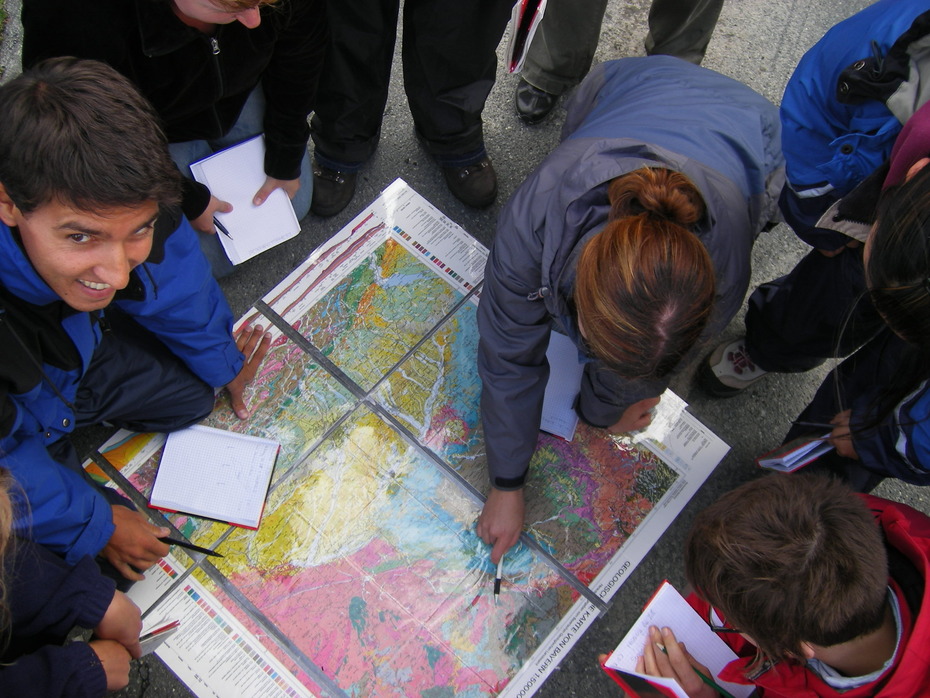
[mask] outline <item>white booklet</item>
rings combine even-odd
[[[579,393],[584,366],[579,360],[578,347],[565,335],[552,330],[546,354],[550,369],[549,378],[546,386],[543,403],[540,429],[570,442],[573,438],[579,417],[574,409],[575,400]]]
[[[686,644],[689,653],[700,663],[707,667],[712,675],[706,679],[714,683],[721,694],[739,698],[746,698],[754,691],[754,686],[721,681],[718,677],[719,671],[738,657],[729,646],[711,630],[708,624],[670,583],[665,581],[649,601],[642,614],[605,663],[604,667],[617,673],[608,672],[620,685],[628,687],[635,696],[644,692],[637,687],[645,685],[665,689],[657,693],[685,698],[689,697],[675,680],[649,676],[636,670],[636,665],[649,638],[649,630],[651,626],[671,628],[677,640]]]
[[[196,425],[186,429],[169,434],[150,496],[150,507],[173,512],[180,512],[213,519],[256,530],[260,522],[279,446],[276,442],[264,438]]]
[[[810,463],[834,448],[829,439],[832,432],[829,432],[820,437],[808,436],[803,436],[786,443],[756,459],[756,463],[761,467],[782,472],[792,472]]]
[[[216,232],[232,264],[239,264],[297,235],[301,229],[288,195],[281,189],[275,189],[260,207],[252,204],[253,197],[265,182],[264,163],[264,137],[260,135],[191,164],[190,168],[195,180],[206,185],[215,197],[232,204],[233,212],[215,214],[222,227]]]

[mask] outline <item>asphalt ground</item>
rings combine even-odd
[[[329,219],[306,217],[299,236],[244,264],[221,284],[236,315],[242,313],[399,176],[486,246],[494,239],[497,212],[532,169],[557,145],[564,114],[561,102],[543,124],[527,127],[514,115],[513,94],[518,78],[501,68],[484,112],[486,144],[498,174],[500,191],[496,205],[482,211],[466,208],[448,192],[439,169],[415,138],[403,89],[400,64],[396,56],[379,150],[359,175],[357,193],[345,211]],[[758,474],[752,459],[779,444],[791,422],[811,398],[829,366],[805,374],[770,375],[735,398],[715,400],[686,385],[677,387],[691,404],[691,411],[732,447],[730,453],[616,595],[608,612],[595,622],[536,695],[545,698],[618,696],[618,688],[596,667],[596,654],[613,649],[662,579],[683,587],[682,542],[695,513],[724,493]],[[703,65],[746,83],[777,104],[790,75],[801,56],[829,27],[870,4],[864,0],[834,0],[822,4],[805,0],[727,0]],[[610,0],[595,61],[645,54],[641,43],[646,33],[647,0]],[[753,286],[788,272],[807,249],[785,225],[760,236],[753,251]],[[116,696],[156,698],[191,694],[155,657],[134,663],[131,684]],[[0,51],[3,81],[19,73],[19,0],[5,0],[10,17]],[[886,480],[874,493],[909,504],[930,515],[930,496],[921,488]],[[725,335],[736,337],[742,332],[742,313],[732,321]]]

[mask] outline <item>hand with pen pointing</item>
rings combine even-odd
[[[670,628],[660,629],[654,626],[649,629],[650,636],[637,663],[636,671],[654,676],[674,679],[690,698],[716,698],[721,695],[702,678],[711,676],[711,672],[691,656],[683,643],[679,643]]]
[[[139,512],[119,504],[113,504],[111,508],[114,531],[101,553],[127,580],[140,581],[145,578],[138,570],[145,570],[169,552],[169,547],[158,539],[169,534],[169,529],[153,525],[146,517]]]

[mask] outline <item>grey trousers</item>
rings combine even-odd
[[[598,43],[607,0],[549,0],[545,14],[533,39],[521,77],[534,86],[552,94],[561,94],[581,81],[589,71]],[[649,32],[644,42],[647,54],[673,55],[697,64],[701,62],[712,35],[724,0],[653,0],[648,16]]]

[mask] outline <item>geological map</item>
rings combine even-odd
[[[238,421],[221,396],[206,425],[273,438],[281,447],[260,527],[256,531],[180,514],[167,516],[179,533],[224,555],[210,558],[176,549],[131,592],[151,621],[181,617],[181,629],[156,652],[198,695],[365,696],[530,696],[599,613],[726,452],[726,446],[686,413],[662,443],[637,445],[581,425],[570,442],[541,432],[527,488],[527,534],[504,558],[502,592],[495,596],[489,549],[474,532],[488,484],[480,425],[476,311],[487,250],[399,180],[254,306],[241,320],[270,326],[274,342],[247,394],[252,417]],[[164,436],[119,432],[98,451],[89,470],[140,500],[149,493]]]

